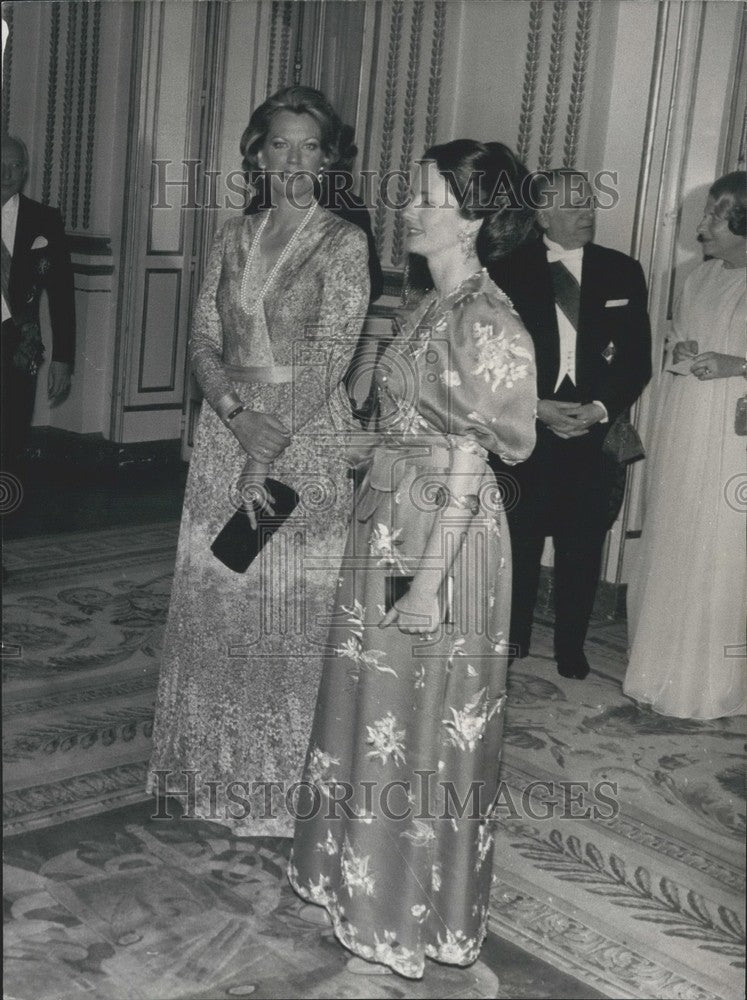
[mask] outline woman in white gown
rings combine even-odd
[[[712,186],[697,235],[708,258],[686,280],[674,316],[675,345],[661,378],[646,476],[645,513],[640,558],[628,591],[629,662],[623,693],[662,714],[681,718],[710,719],[745,713],[746,525],[744,491],[747,480],[745,438],[735,433],[736,404],[747,388],[745,281],[745,171],[725,175]],[[683,374],[670,371],[674,364]]]

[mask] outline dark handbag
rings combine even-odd
[[[602,450],[619,464],[624,465],[637,461],[645,457],[645,451],[641,440],[637,432],[630,422],[628,413],[620,413],[611,424],[603,441]]]
[[[269,478],[266,481],[268,491],[275,498],[275,512],[272,516],[264,508],[257,510],[255,505],[256,529],[252,528],[245,507],[239,508],[226,524],[211,545],[211,551],[226,567],[237,573],[245,572],[270,539],[288,518],[300,501],[300,496],[293,488],[277,480]]]

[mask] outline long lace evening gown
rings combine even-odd
[[[486,456],[489,448],[511,464],[527,459],[535,443],[536,378],[532,342],[505,296],[482,271],[441,302],[431,294],[381,358],[375,374],[383,416],[359,464],[359,487],[336,599],[337,617],[329,638],[334,650],[325,663],[307,761],[289,873],[292,885],[304,899],[327,907],[339,940],[358,956],[386,964],[406,977],[422,976],[425,956],[463,966],[476,960],[486,930],[494,834],[486,816],[497,790],[504,710],[512,562],[506,519]],[[390,588],[415,573],[432,529],[441,522],[443,560],[449,568],[453,623],[428,636],[407,635],[394,626],[379,628]],[[479,484],[476,492],[456,501],[464,512],[457,528],[440,520],[457,449]],[[350,791],[345,807],[334,805]]]
[[[747,574],[744,486],[747,470],[746,439],[734,432],[736,402],[747,387],[744,379],[736,377],[700,381],[694,376],[663,373],[646,473],[645,514],[639,558],[628,589],[629,663],[622,691],[663,715],[704,720],[745,713]],[[674,318],[675,340],[697,340],[700,352],[710,351],[745,356],[745,269],[726,269],[719,259],[701,264],[687,279]]]
[[[293,783],[301,774],[319,681],[329,613],[350,513],[352,488],[343,446],[348,407],[340,381],[348,365],[366,313],[369,289],[366,237],[359,229],[318,208],[264,297],[264,305],[252,313],[264,279],[257,265],[244,269],[261,215],[229,219],[214,243],[195,314],[190,347],[193,368],[205,398],[196,433],[185,498],[157,699],[149,789],[191,791],[195,814],[227,824],[240,834],[291,835],[293,822],[281,790],[270,795],[264,782]],[[241,501],[236,486],[246,456],[234,436],[221,422],[212,406],[233,388],[250,407],[277,414],[292,430],[292,443],[273,465],[271,475],[297,489],[303,501],[243,575],[232,572],[214,557],[209,546]],[[292,380],[273,383],[268,370],[287,374],[292,365]]]

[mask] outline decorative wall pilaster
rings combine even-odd
[[[9,117],[11,93],[13,49],[13,7],[9,4],[4,6],[2,12],[4,20],[8,28],[8,35],[3,53],[2,72],[2,132],[7,134],[9,127]]]
[[[745,62],[745,54],[747,50],[747,2],[742,1],[741,14],[737,37],[737,49],[735,61],[736,69],[729,113],[729,117],[722,156],[720,173],[726,173],[736,169],[744,170],[747,165],[747,66]]]
[[[550,4],[539,0],[530,0],[527,13],[528,23],[524,75],[516,145],[518,154],[530,168],[546,169],[560,165],[570,167],[576,166],[581,126],[584,114],[585,84],[590,54],[593,0],[582,0],[576,3],[555,0],[549,21]],[[536,129],[535,112],[539,79],[544,72],[546,76],[541,126]],[[571,51],[568,26],[575,12],[575,34]],[[564,118],[566,125],[561,154],[559,127]]]
[[[39,50],[36,54],[44,90],[34,95],[21,92],[16,78],[19,74],[14,62],[17,29],[22,32],[21,42],[25,48],[31,40],[27,37],[26,10],[21,24],[16,16],[13,3],[3,4],[3,18],[10,27],[3,68],[3,131],[12,130],[11,113],[14,108],[25,111],[20,117],[28,121],[28,102],[33,100],[44,121],[43,150],[33,149],[34,160],[41,160],[41,185],[37,194],[43,202],[60,208],[68,230],[83,232],[90,230],[92,198],[95,169],[101,33],[102,2],[52,3],[44,7],[43,30],[38,33]],[[27,145],[33,138],[26,127]]]
[[[553,151],[558,112],[563,61],[567,8],[563,0],[554,0],[552,17],[552,28],[549,44],[549,61],[544,108],[540,138],[538,167],[543,170],[551,167],[553,163]]]
[[[51,408],[44,392],[37,393],[33,423],[81,433],[101,433],[107,430],[116,311],[115,283],[126,143],[129,50],[132,34],[130,30],[133,5],[124,3],[46,3],[4,2],[2,16],[10,28],[3,66],[3,128],[25,140],[30,156],[30,170],[24,193],[62,210],[74,269],[76,312],[76,363],[71,392],[62,404]],[[48,348],[52,339],[44,304],[42,308],[42,334]]]
[[[83,3],[54,3],[50,5],[50,26],[47,62],[47,94],[46,125],[43,158],[42,201],[59,206],[69,230],[84,231],[90,229],[92,190],[94,171],[101,18],[101,2]]]
[[[543,0],[531,0],[529,11],[529,29],[528,33],[520,118],[517,145],[517,153],[520,159],[526,161],[529,153],[536,96],[540,51],[541,31],[544,6]]]
[[[444,54],[457,39],[449,37],[446,3],[441,0],[426,3],[421,0],[385,0],[380,6],[380,46],[371,69],[371,89],[382,97],[370,110],[367,121],[357,123],[360,133],[362,123],[368,138],[366,153],[359,167],[373,176],[363,187],[367,201],[375,205],[373,224],[378,250],[385,268],[403,269],[406,262],[403,217],[395,208],[406,201],[411,164],[437,137],[441,107]]]
[[[583,0],[579,4],[577,15],[573,62],[571,70],[571,84],[565,133],[563,166],[574,166],[577,154],[580,126],[583,114],[585,90],[585,81],[589,56],[592,8],[591,0]]]

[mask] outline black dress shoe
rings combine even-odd
[[[578,679],[583,679],[590,673],[590,667],[587,659],[583,652],[567,656],[557,656],[557,670],[560,675],[564,677]]]

